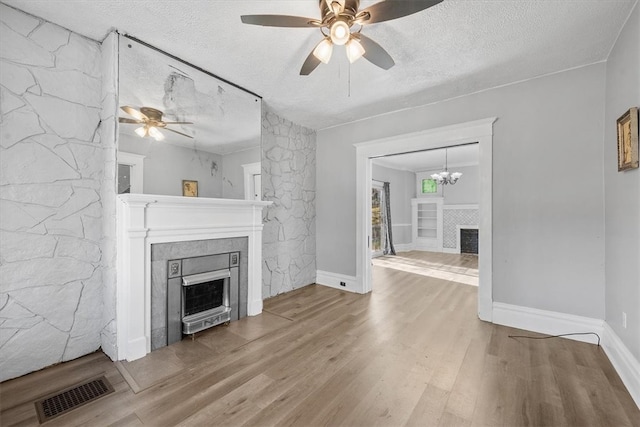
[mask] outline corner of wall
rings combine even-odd
[[[262,184],[263,200],[274,203],[263,211],[264,224],[263,235],[263,299],[313,283],[316,275],[316,208],[315,204],[316,190],[316,132],[287,120],[268,110],[263,103],[262,136]]]
[[[103,203],[103,213],[102,220],[103,235],[101,246],[103,256],[102,260],[103,304],[101,340],[102,351],[113,360],[117,360],[117,345],[115,321],[116,317],[116,281],[117,243],[116,232],[117,164],[118,88],[118,70],[119,36],[116,32],[112,32],[102,41],[101,49],[102,87],[100,139],[102,145],[104,160],[104,169],[100,192]]]
[[[638,407],[640,408],[640,362],[633,355],[620,338],[610,326],[607,322],[604,322],[603,331],[603,339],[602,346],[609,359]]]

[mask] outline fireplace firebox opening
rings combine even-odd
[[[247,315],[240,302],[241,294],[239,289],[240,271],[240,252],[232,252],[178,259],[167,260],[168,279],[166,283],[166,342],[151,341],[153,348],[172,344],[182,340],[185,335],[191,335],[217,325],[228,323]]]
[[[182,277],[181,315],[182,319],[182,334],[192,334],[231,320],[231,308],[229,298],[229,280],[231,276],[231,270],[227,269]]]

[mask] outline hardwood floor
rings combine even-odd
[[[482,426],[565,426],[640,426],[640,412],[599,346],[562,339],[532,340],[507,338],[522,331],[481,322],[476,318],[476,287],[389,268],[374,267],[374,292],[366,296],[314,285],[266,300],[264,314],[199,334],[194,342],[186,340],[155,357],[155,352],[127,368],[140,375],[136,394],[114,364],[100,352],[0,384],[0,425],[38,425],[33,400],[104,371],[116,392],[45,423],[51,426],[219,425],[232,426],[335,426]]]
[[[395,256],[383,256],[372,259],[373,265],[380,267],[389,268],[453,282],[466,284],[474,286],[478,286],[479,271],[478,270],[478,256],[467,254],[454,254],[438,252],[418,251],[408,251],[406,252],[400,252]]]

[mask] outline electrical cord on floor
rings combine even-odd
[[[566,336],[579,335],[594,335],[596,336],[598,340],[597,345],[599,348],[600,344],[600,337],[597,333],[593,332],[585,332],[583,333],[569,333],[549,336],[539,337],[530,336],[512,335],[508,335],[509,338],[515,338],[538,339],[545,339],[562,337]]]

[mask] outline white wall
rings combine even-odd
[[[640,105],[640,50],[637,45],[640,38],[640,8],[637,4],[620,35],[608,59],[606,70],[606,95],[605,126],[603,150],[604,154],[605,204],[605,233],[606,321],[635,357],[640,361],[640,168],[622,172],[617,172],[617,140],[616,119],[631,107]],[[627,313],[627,328],[622,328],[622,311]]]
[[[144,194],[152,194],[182,196],[182,180],[193,180],[198,181],[198,197],[222,198],[222,155],[177,146],[161,141],[156,141],[151,138],[139,138],[121,133],[118,138],[119,150],[145,156],[144,163]]]
[[[147,138],[140,138],[120,133],[119,138],[119,149],[125,152],[144,155],[144,186],[143,193],[148,194],[154,194],[182,196],[182,179],[198,181],[199,197],[204,197],[238,199],[244,199],[244,178],[242,164],[259,162],[261,158],[261,146],[225,155],[220,155],[188,148],[184,148]]]
[[[355,143],[495,116],[493,151],[494,196],[493,205],[493,295],[494,301],[603,319],[604,275],[602,148],[605,65],[601,63],[438,103],[401,111],[319,131],[317,148],[317,173],[318,269],[354,277],[356,264],[355,241]],[[551,182],[540,179],[566,170],[570,172]]]
[[[222,158],[222,174],[223,178],[222,187],[222,197],[233,199],[244,199],[244,170],[241,165],[255,163],[261,161],[261,148],[259,143],[257,147],[224,155]]]
[[[411,199],[415,197],[415,173],[408,171],[399,170],[385,167],[377,164],[373,160],[372,165],[372,179],[383,182],[390,182],[391,213],[393,240],[394,245],[401,244],[408,244],[412,242],[411,229]]]
[[[25,374],[59,362],[73,359],[96,350],[101,346],[101,331],[103,327],[103,210],[103,182],[105,176],[113,178],[113,171],[105,173],[105,151],[101,143],[100,121],[103,97],[101,90],[101,56],[99,44],[0,3],[2,54],[0,65],[1,116],[0,125],[0,234],[0,381]]]

